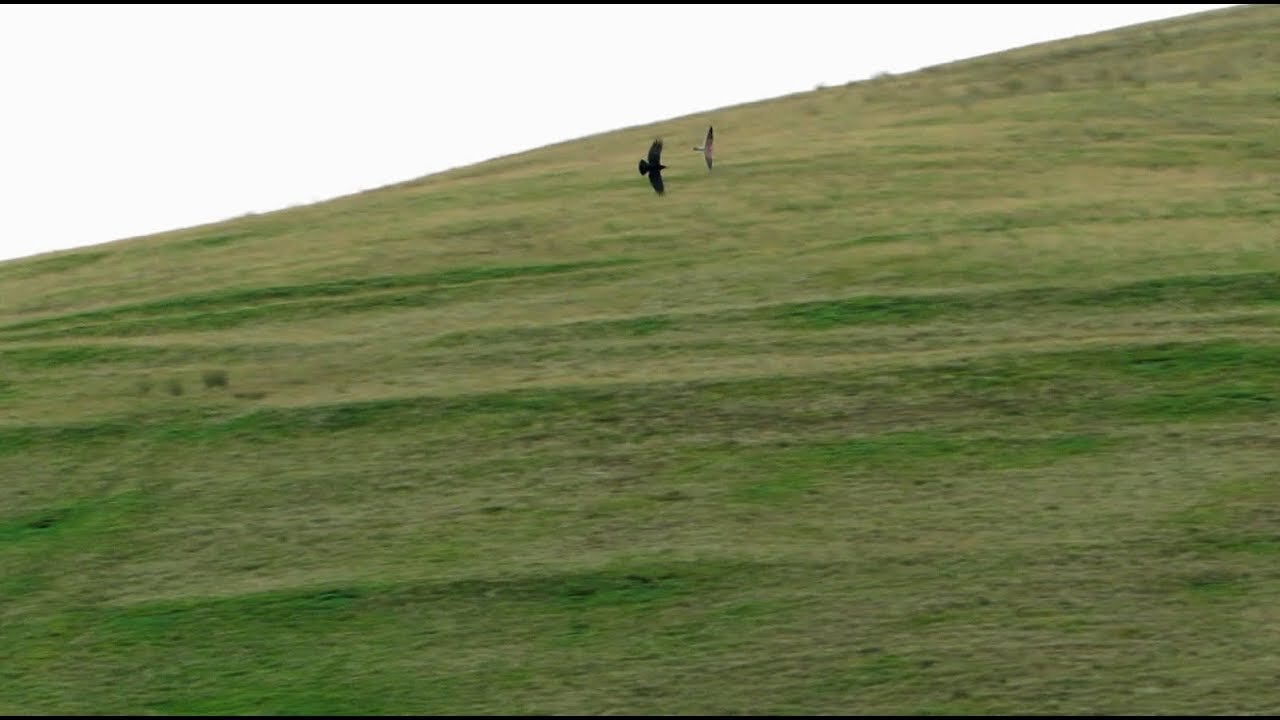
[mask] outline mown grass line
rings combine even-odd
[[[46,328],[70,325],[81,333],[94,334],[93,325],[73,325],[77,323],[108,322],[128,333],[131,328],[146,331],[152,328],[162,330],[176,327],[232,327],[246,320],[276,312],[284,312],[288,305],[264,304],[306,300],[317,301],[373,292],[414,288],[430,289],[463,286],[475,283],[610,267],[637,262],[627,257],[609,260],[537,265],[463,268],[426,274],[377,276],[298,285],[251,288],[184,296],[13,323],[0,327],[0,333],[11,334]],[[389,294],[372,300],[340,302],[319,306],[338,312],[387,305],[423,303],[426,294]],[[133,318],[149,318],[132,324],[121,322]],[[102,334],[115,334],[110,326],[102,330]],[[177,317],[157,320],[152,318]]]
[[[383,427],[397,429],[445,425],[472,416],[507,415],[550,422],[557,417],[659,416],[692,417],[730,402],[782,408],[799,397],[846,396],[915,405],[923,401],[918,397],[903,398],[898,388],[906,381],[928,395],[924,401],[943,404],[972,403],[1002,407],[1028,417],[1100,414],[1151,421],[1237,414],[1251,416],[1280,408],[1280,395],[1274,384],[1280,376],[1280,347],[1217,341],[1202,343],[1176,343],[982,357],[921,367],[744,379],[528,389],[466,395],[410,397],[320,405],[298,408],[264,408],[229,418],[191,419],[180,415],[153,421],[127,419],[49,426],[31,424],[0,428],[0,454],[14,453],[35,445],[107,443],[130,437],[169,442],[210,442],[232,440],[262,443],[289,436]],[[656,424],[649,432],[680,432],[684,422]],[[1057,397],[1057,403],[1046,407],[1034,398]]]
[[[1119,308],[1172,307],[1185,310],[1264,306],[1280,302],[1280,272],[1251,272],[1152,278],[1103,288],[1055,287],[993,291],[967,291],[917,295],[864,295],[820,300],[775,303],[748,308],[711,312],[699,311],[521,327],[451,332],[434,337],[426,346],[448,348],[504,342],[531,343],[645,336],[672,330],[708,330],[715,327],[762,323],[791,328],[826,329],[856,325],[915,324],[945,319],[990,319],[1025,314],[1031,307],[1040,312]]]

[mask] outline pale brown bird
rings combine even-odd
[[[703,152],[706,165],[710,171],[713,163],[712,155],[713,137],[713,128],[709,126],[703,145],[698,147],[694,147],[693,150]]]

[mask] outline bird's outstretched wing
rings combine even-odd
[[[713,163],[712,159],[713,139],[713,127],[709,126],[703,146],[704,158],[708,168],[711,169]]]
[[[647,160],[640,160],[640,170],[642,174],[647,173],[651,184],[655,191],[660,195],[664,193],[664,184],[661,175],[661,170],[665,167],[660,163],[663,144],[662,139],[655,139],[649,150]]]

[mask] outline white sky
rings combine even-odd
[[[570,139],[874,76],[880,72],[902,73],[963,58],[1230,5],[861,5],[616,6],[282,5],[0,5],[0,260],[198,225],[245,214],[316,202]]]

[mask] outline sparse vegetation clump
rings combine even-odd
[[[202,381],[205,388],[224,388],[228,386],[228,374],[226,370],[220,369],[211,369],[202,371]]]

